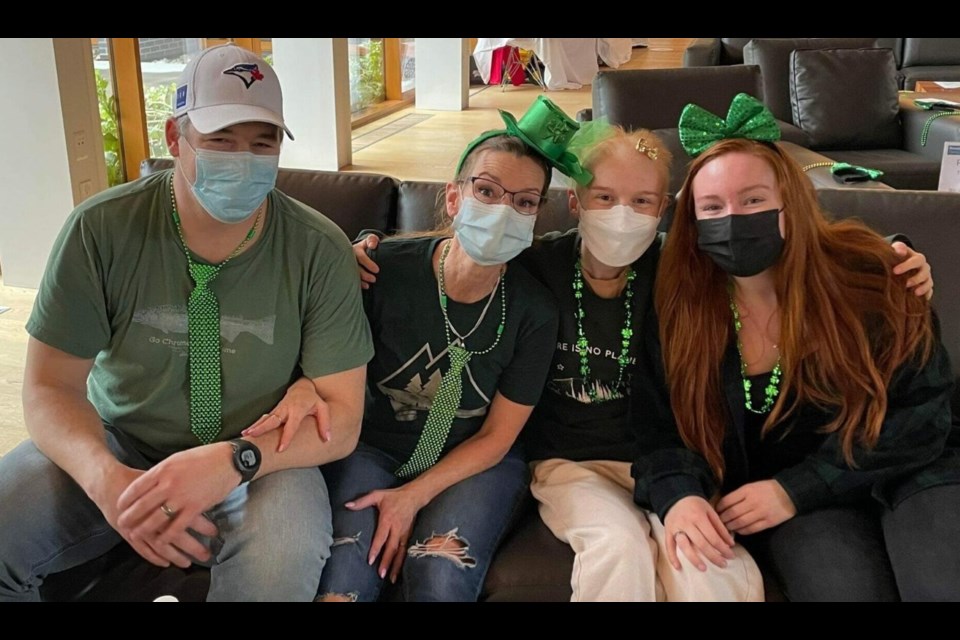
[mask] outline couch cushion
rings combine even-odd
[[[607,117],[611,123],[630,129],[640,128],[657,129],[676,127],[682,110],[688,103],[693,102],[714,113],[725,115],[733,97],[742,91],[762,99],[762,86],[759,68],[752,66],[736,65],[728,66],[602,71],[596,76],[593,86],[593,118]]]
[[[957,240],[960,236],[960,194],[932,191],[843,189],[839,190],[820,190],[817,194],[822,207],[836,217],[856,217],[881,234],[888,235],[898,232],[907,234],[916,249],[925,255],[933,270],[936,287],[933,304],[941,320],[942,340],[948,351],[954,373],[960,383],[960,261],[956,260]],[[953,405],[955,421],[960,417],[960,384],[954,390]]]
[[[927,159],[923,156],[899,149],[882,149],[884,150],[842,151],[831,151],[825,152],[831,159],[870,168],[879,169],[885,172],[881,181],[895,189],[937,190],[941,162]]]
[[[338,225],[350,239],[355,238],[359,231],[366,228],[389,229],[395,225],[394,213],[396,209],[398,182],[391,177],[377,174],[349,173],[292,169],[280,169],[276,187],[288,195],[319,211]]]
[[[531,496],[525,508],[526,514],[518,525],[506,536],[497,552],[486,577],[481,599],[489,602],[504,601],[540,602],[555,601],[569,601],[572,594],[571,582],[574,554],[570,546],[558,540],[542,522]]]
[[[891,49],[838,49],[794,50],[790,56],[790,92],[793,123],[809,135],[814,149],[867,149],[900,148],[902,143],[895,61]]]
[[[743,50],[752,38],[720,38],[720,51],[719,64],[724,65],[742,64],[744,60],[743,55]]]
[[[764,101],[776,118],[791,122],[792,114],[790,95],[790,54],[794,49],[851,48],[873,47],[878,43],[876,38],[807,38],[803,39],[754,39],[744,47],[744,63],[759,65],[761,69]]]
[[[923,65],[927,66],[934,65],[960,65],[960,38],[905,38],[903,46],[903,58],[901,67],[909,67]]]

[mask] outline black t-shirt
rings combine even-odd
[[[387,239],[370,255],[380,267],[377,283],[365,292],[364,303],[374,339],[375,355],[367,370],[368,400],[360,439],[405,462],[415,449],[443,373],[449,369],[448,346],[431,257],[442,237]],[[478,432],[496,392],[519,404],[533,406],[540,399],[557,330],[557,308],[552,296],[521,265],[510,263],[500,286],[506,286],[506,322],[500,342],[490,353],[472,356],[462,373],[462,398],[442,454]],[[502,313],[499,290],[475,332],[465,339],[469,351],[487,350],[494,342]],[[461,336],[472,330],[487,304],[487,298],[475,303],[463,304],[448,300],[448,317]]]
[[[619,367],[617,360],[621,352],[621,334],[625,321],[625,293],[614,299],[603,299],[594,294],[585,281],[581,306],[586,314],[582,322],[589,346],[590,380],[585,380],[580,374],[580,357],[575,345],[577,341],[576,301],[573,290],[574,270],[579,254],[579,235],[574,229],[563,233],[550,233],[538,240],[515,261],[525,265],[555,296],[560,310],[560,326],[545,391],[522,435],[530,459],[562,458],[573,460],[607,460],[632,461],[636,454],[636,429],[643,426],[643,407],[635,407],[631,401],[630,387],[651,375],[645,357],[638,358],[638,351],[643,348],[643,333],[652,323],[653,287],[660,250],[659,242],[655,242],[633,265],[636,276],[633,283],[632,316],[633,335],[628,353],[630,363],[625,368],[621,384],[617,386]],[[594,385],[599,399],[613,398],[602,402],[591,402],[588,385]]]

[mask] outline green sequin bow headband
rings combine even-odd
[[[519,121],[512,114],[503,110],[499,111],[506,127],[502,130],[487,131],[468,144],[458,162],[456,171],[458,175],[467,156],[482,142],[492,137],[500,135],[511,135],[519,138],[542,155],[550,164],[564,174],[574,179],[578,184],[587,185],[592,181],[592,174],[582,167],[577,157],[569,149],[570,142],[581,126],[564,113],[560,108],[547,98],[541,94]]]
[[[690,156],[695,157],[720,140],[734,138],[742,138],[759,141],[774,142],[780,139],[780,130],[776,120],[770,111],[757,99],[745,93],[740,93],[732,100],[725,120],[695,104],[689,104],[684,107],[679,122],[679,135],[682,146]]]

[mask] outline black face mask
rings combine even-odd
[[[755,275],[774,265],[782,254],[783,240],[779,228],[779,210],[774,209],[766,211],[742,215],[730,215],[718,218],[697,220],[698,240],[698,247],[709,255],[724,271],[733,276],[746,277]]]

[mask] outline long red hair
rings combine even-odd
[[[727,347],[735,337],[729,303],[728,275],[698,248],[692,180],[707,163],[724,154],[743,151],[764,159],[774,170],[783,204],[785,231],[784,250],[773,272],[780,311],[779,348],[783,373],[779,398],[765,422],[763,434],[802,405],[810,404],[834,412],[835,418],[823,427],[823,432],[838,432],[846,462],[852,466],[855,445],[870,447],[876,444],[887,408],[887,388],[896,369],[918,353],[922,362],[931,355],[934,339],[928,302],[905,289],[905,276],[895,276],[891,270],[900,260],[883,238],[856,220],[829,222],[821,212],[812,185],[799,166],[779,146],[739,139],[720,141],[693,161],[683,185],[660,263],[655,298],[672,407],[682,439],[688,447],[704,456],[719,480],[724,472],[722,445],[730,417],[722,390],[721,366]]]

